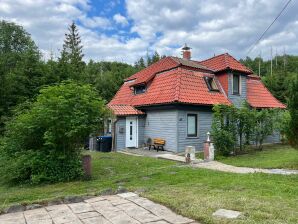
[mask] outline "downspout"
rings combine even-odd
[[[112,138],[112,151],[114,151],[115,153],[116,149],[116,123],[118,122],[118,118],[114,119],[116,120],[113,119],[113,123]]]

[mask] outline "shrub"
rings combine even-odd
[[[1,145],[1,158],[3,159],[0,169],[4,177],[9,181],[15,183],[20,183],[27,182],[34,183],[47,182],[68,181],[82,177],[81,162],[81,149],[85,140],[89,134],[100,127],[100,120],[106,113],[104,102],[89,85],[82,85],[70,82],[66,82],[56,86],[47,87],[41,90],[35,102],[20,112],[17,112],[15,116],[7,125],[7,130]]]
[[[212,137],[215,147],[216,150],[216,154],[227,156],[231,154],[234,151],[236,142],[236,132],[235,134],[236,129],[234,117],[233,114],[235,109],[232,105],[231,107],[223,105],[215,105],[213,108],[214,113],[213,116],[212,130],[211,131]]]

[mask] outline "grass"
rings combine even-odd
[[[19,186],[11,187],[1,184],[0,187],[0,205],[2,208],[14,203],[31,203],[61,197],[68,195],[80,195],[97,193],[110,188],[115,189],[120,185],[132,191],[140,189],[145,192],[142,195],[171,208],[178,213],[193,218],[202,223],[298,223],[298,175],[285,176],[262,174],[238,174],[226,173],[202,169],[196,169],[170,161],[160,160],[152,158],[136,157],[115,153],[92,153],[93,163],[93,178],[89,181],[80,181],[39,186]],[[236,220],[225,220],[212,218],[212,213],[219,208],[233,209],[238,210],[244,213],[244,218]]]
[[[263,151],[250,150],[248,154],[241,155],[229,157],[221,157],[217,159],[224,163],[236,166],[246,167],[263,168],[275,168],[294,169],[298,169],[298,151],[294,149],[287,145],[269,145],[264,147]]]

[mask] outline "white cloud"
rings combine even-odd
[[[51,49],[58,55],[63,43],[64,35],[68,26],[73,20],[78,22],[86,59],[105,60],[118,60],[132,63],[142,56],[146,55],[147,49],[152,52],[156,50],[162,54],[180,56],[180,50],[177,46],[182,46],[186,41],[193,51],[193,58],[202,59],[227,51],[238,58],[246,56],[246,52],[275,17],[284,5],[286,1],[274,0],[245,0],[241,1],[235,0],[228,0],[224,1],[212,0],[201,1],[193,0],[125,0],[126,12],[117,13],[109,19],[104,17],[104,13],[111,13],[113,9],[120,1],[112,1],[97,14],[88,17],[88,12],[92,10],[92,0],[0,0],[0,18],[21,24],[29,32],[44,54],[48,56]],[[295,10],[298,6],[298,1],[292,1],[284,13],[272,27],[263,40],[255,47],[250,56],[257,56],[261,50],[263,56],[269,56],[271,47],[281,49],[286,48],[287,53],[298,54],[298,15]]]
[[[95,17],[89,18],[85,16],[79,19],[81,20],[81,21],[84,26],[88,28],[96,28],[105,29],[110,27],[110,22],[107,18],[101,17]]]
[[[127,17],[125,17],[120,14],[115,14],[113,17],[114,21],[118,24],[122,25],[123,26],[127,26],[128,24],[128,20],[125,18]]]

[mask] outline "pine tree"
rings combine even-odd
[[[67,74],[62,74],[62,79],[70,78],[71,79],[78,80],[82,80],[83,73],[85,65],[83,61],[84,54],[83,54],[81,40],[76,24],[72,22],[68,29],[68,33],[65,34],[65,38],[63,46],[63,49],[61,53],[61,57],[59,58],[59,62],[62,72]]]
[[[155,55],[153,55],[151,60],[152,62],[152,64],[160,60],[161,58],[158,52],[156,50],[154,54]]]

